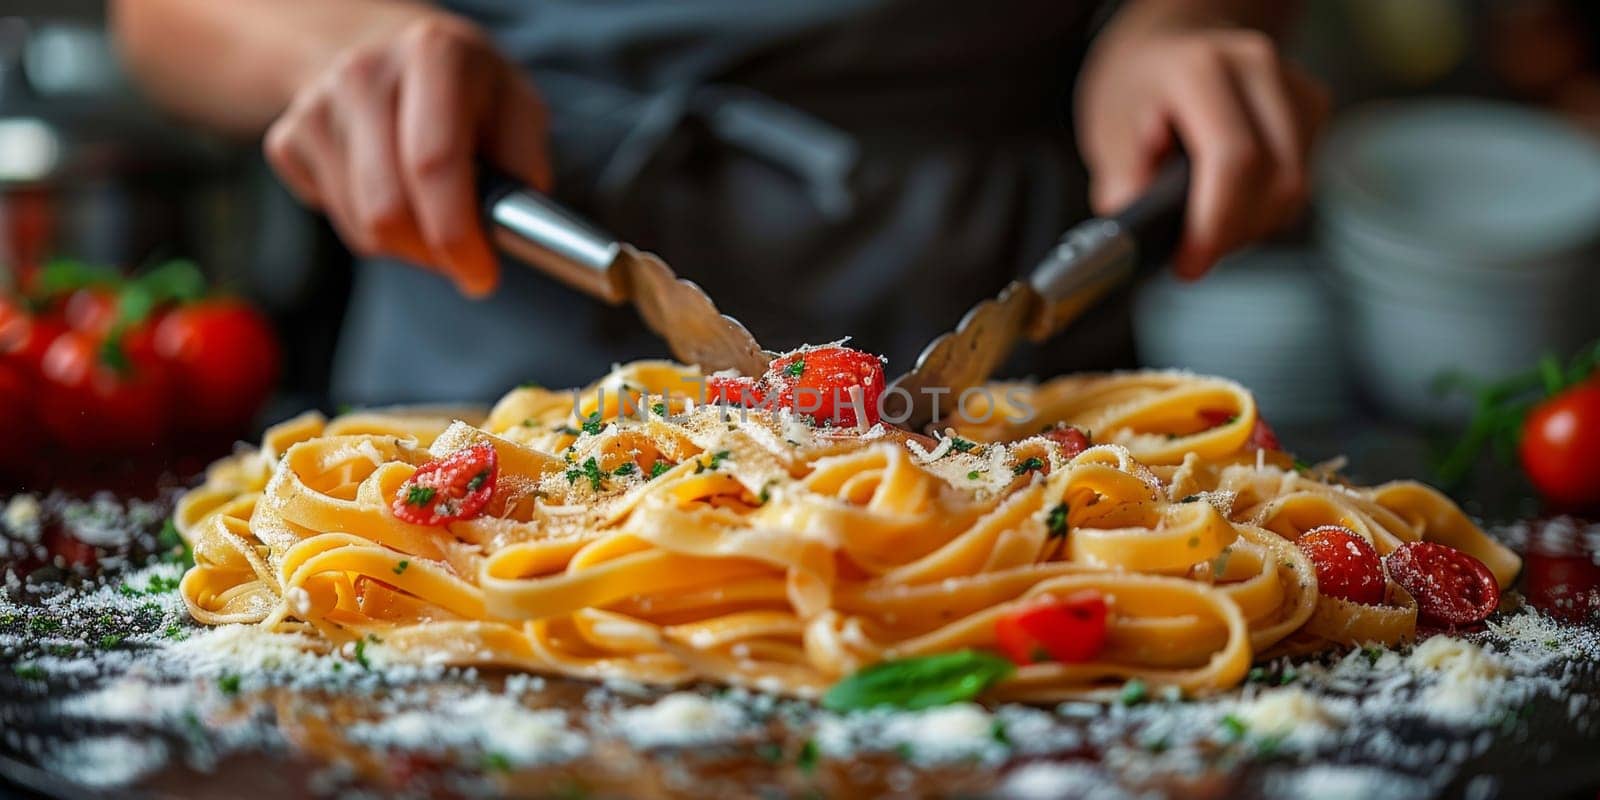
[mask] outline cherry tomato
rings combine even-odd
[[[156,352],[173,365],[177,383],[184,399],[184,409],[179,421],[185,429],[203,432],[227,432],[247,427],[266,399],[279,374],[281,350],[265,317],[237,300],[206,300],[176,309],[165,315],[155,327]]]
[[[1382,603],[1386,586],[1380,558],[1370,542],[1348,529],[1340,526],[1324,526],[1304,532],[1296,540],[1296,544],[1312,562],[1316,573],[1319,591],[1323,594],[1361,604],[1374,605]]]
[[[776,408],[790,408],[810,416],[816,423],[853,428],[862,422],[870,426],[879,420],[878,403],[885,386],[883,363],[877,356],[838,346],[825,346],[794,351],[774,359],[759,382],[765,395],[776,398]],[[860,420],[857,414],[857,404],[851,397],[859,392]]]
[[[707,402],[741,406],[751,403],[760,403],[765,400],[756,379],[739,376],[724,376],[712,375],[706,377],[706,394]]]
[[[1098,591],[1088,590],[1062,598],[1046,595],[1002,614],[995,622],[995,633],[1001,651],[1016,664],[1023,665],[1053,660],[1064,663],[1081,663],[1094,659],[1104,647],[1107,636],[1107,605],[1104,597]]]
[[[8,360],[34,375],[39,374],[45,352],[58,336],[69,329],[61,318],[54,314],[31,315],[20,303],[11,299],[0,300],[0,352]]]
[[[17,366],[0,361],[0,473],[15,476],[27,473],[33,459],[37,459],[38,431],[34,415],[34,382]]]
[[[118,302],[116,293],[102,288],[84,288],[75,291],[68,297],[62,309],[62,315],[66,323],[70,328],[99,336],[104,336],[109,333],[118,314]]]
[[[404,521],[421,525],[437,525],[474,517],[480,514],[495,490],[498,475],[497,454],[490,444],[478,444],[424,463],[398,490],[391,506],[393,513]]]
[[[1252,429],[1250,437],[1247,443],[1247,449],[1256,450],[1279,451],[1283,449],[1279,440],[1271,426],[1263,419],[1258,417]]]
[[[1590,379],[1547,400],[1534,408],[1523,425],[1520,446],[1520,456],[1525,471],[1540,494],[1553,504],[1569,509],[1582,510],[1600,506],[1600,379]]]
[[[1069,459],[1074,457],[1090,447],[1091,443],[1089,437],[1082,431],[1074,427],[1062,424],[1058,424],[1045,432],[1045,436],[1060,445],[1063,457]]]
[[[1282,449],[1280,442],[1274,431],[1264,418],[1258,416],[1246,444],[1246,450],[1259,450],[1278,451]],[[1202,409],[1197,413],[1212,428],[1233,422],[1238,416],[1232,412],[1216,409]]]
[[[1442,544],[1423,542],[1408,542],[1395,550],[1384,560],[1391,578],[1410,593],[1418,603],[1419,615],[1424,621],[1443,626],[1465,625],[1483,621],[1499,606],[1501,594],[1497,581],[1487,566],[1473,556]]]
[[[83,332],[69,331],[59,336],[49,347],[42,365],[43,380],[38,408],[41,421],[52,436],[66,446],[82,451],[126,451],[158,445],[167,435],[173,384],[166,365],[154,355],[147,331],[135,330],[121,342],[124,364],[108,359],[104,342]]]

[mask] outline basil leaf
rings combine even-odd
[[[969,700],[1014,672],[1014,666],[1009,660],[991,653],[975,650],[963,650],[957,652],[887,661],[865,668],[835,684],[823,697],[822,706],[833,711],[845,711],[883,706],[913,710],[933,707]]]

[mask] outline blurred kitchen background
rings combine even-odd
[[[1361,478],[1425,473],[1431,440],[1413,433],[1420,428],[1448,431],[1471,411],[1468,393],[1440,394],[1441,380],[1458,373],[1486,379],[1528,369],[1545,353],[1566,355],[1600,334],[1600,4],[1585,0],[1308,0],[1290,52],[1333,86],[1339,109],[1319,160],[1314,210],[1305,226],[1275,243],[1235,257],[1200,285],[1157,280],[1138,291],[1130,322],[1141,365],[1185,368],[1237,378],[1257,391],[1266,415],[1309,456],[1350,452]],[[332,347],[349,288],[349,259],[324,224],[301,210],[277,184],[252,146],[207,139],[165,121],[132,92],[108,44],[101,3],[87,0],[4,0],[0,19],[0,264],[32,263],[56,254],[126,266],[178,255],[194,257],[222,284],[253,299],[285,332],[286,379],[272,414],[337,402],[326,394]]]

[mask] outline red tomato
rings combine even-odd
[[[58,336],[68,329],[64,321],[54,314],[32,315],[13,299],[0,300],[0,354],[32,374],[39,374],[45,352]]]
[[[1271,426],[1263,419],[1258,417],[1252,429],[1250,437],[1247,443],[1247,449],[1256,450],[1279,451],[1283,449],[1279,440]]]
[[[1423,542],[1408,542],[1395,550],[1384,560],[1391,577],[1417,600],[1420,619],[1441,626],[1465,625],[1483,621],[1498,607],[1501,595],[1497,580],[1487,566],[1473,556],[1442,544]]]
[[[0,472],[13,476],[27,473],[31,461],[37,457],[38,431],[34,417],[34,382],[17,366],[0,361]]]
[[[1319,591],[1323,594],[1361,604],[1374,605],[1382,603],[1386,586],[1380,558],[1370,542],[1348,529],[1340,526],[1324,526],[1304,532],[1295,542],[1313,563],[1317,578]]]
[[[1019,665],[1024,665],[1052,660],[1064,663],[1080,663],[1093,660],[1104,647],[1107,636],[1107,605],[1104,597],[1097,591],[1087,590],[1062,598],[1046,595],[1003,613],[995,622],[995,632],[999,646],[1006,656]]]
[[[816,423],[855,428],[861,421],[870,426],[879,420],[878,403],[885,386],[883,365],[880,357],[835,345],[793,351],[774,359],[759,382],[765,395],[776,398],[776,408],[789,408],[810,416]],[[862,418],[858,419],[856,402],[852,397],[858,394]]]
[[[70,328],[99,336],[104,336],[109,333],[118,313],[118,302],[116,294],[108,290],[99,288],[84,288],[73,292],[67,299],[61,313]]]
[[[741,406],[753,403],[759,404],[764,401],[763,395],[755,379],[741,376],[724,376],[712,375],[706,377],[706,394],[707,402]]]
[[[209,300],[171,310],[155,327],[156,352],[171,363],[185,404],[180,420],[184,428],[204,432],[229,432],[248,426],[266,399],[277,378],[280,365],[280,349],[267,320],[248,306],[234,300]]]
[[[1600,379],[1592,379],[1553,396],[1534,408],[1523,425],[1520,449],[1521,463],[1537,491],[1550,502],[1564,508],[1582,510],[1600,506]]]
[[[1280,451],[1282,447],[1274,431],[1264,419],[1258,416],[1246,444],[1247,450],[1257,450]],[[1232,422],[1238,417],[1233,412],[1215,409],[1200,409],[1199,416],[1211,427],[1218,427]]]
[[[1075,427],[1059,424],[1044,433],[1045,436],[1060,445],[1063,457],[1069,459],[1074,457],[1090,447],[1091,443],[1089,437],[1082,431]]]
[[[490,444],[478,444],[424,463],[398,490],[391,506],[394,515],[407,522],[422,525],[438,525],[479,515],[495,490],[498,475],[497,454]]]
[[[152,446],[162,441],[168,430],[169,406],[173,397],[171,377],[165,365],[153,355],[147,331],[133,331],[122,342],[126,365],[107,363],[103,341],[82,332],[70,331],[59,336],[46,353],[42,366],[43,380],[38,407],[44,426],[57,440],[71,448],[86,451],[125,451]]]

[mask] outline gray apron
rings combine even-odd
[[[907,367],[926,339],[953,326],[965,309],[1027,269],[1084,210],[1082,169],[1074,155],[1066,111],[1092,4],[1042,0],[760,0],[452,0],[453,9],[484,24],[507,54],[525,65],[549,106],[558,196],[624,239],[662,254],[679,272],[705,286],[723,309],[746,323],[765,346],[776,349],[851,337],[855,346],[891,357],[891,371]],[[621,360],[669,355],[628,308],[609,309],[517,263],[504,263],[501,289],[487,301],[465,301],[439,276],[394,263],[361,264],[336,358],[335,399],[360,403],[493,398],[518,382],[581,386]],[[1126,348],[1082,343],[1122,338],[1104,333],[1020,354],[1010,372],[1041,375],[1117,361]],[[1099,323],[1114,335],[1124,323],[1114,316]]]

